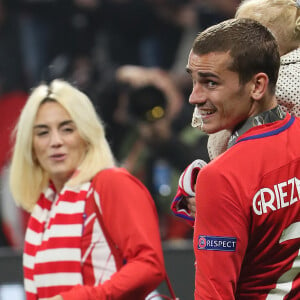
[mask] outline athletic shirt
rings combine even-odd
[[[300,125],[300,120],[287,114],[286,119],[251,128],[237,139],[236,144],[207,165],[199,172],[196,188],[196,216],[194,234],[194,245],[196,261],[195,299],[204,299],[225,300],[229,299],[250,300],[270,299],[294,300],[299,299],[300,291],[299,261],[300,233],[300,149],[299,145]]]

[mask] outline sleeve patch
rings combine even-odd
[[[211,236],[199,235],[198,238],[197,249],[200,250],[206,250],[223,251],[227,251],[232,252],[236,251],[236,247],[237,239],[234,237],[229,237]]]

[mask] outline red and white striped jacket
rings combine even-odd
[[[25,287],[27,300],[45,299],[59,294],[63,295],[64,300],[99,299],[144,299],[147,294],[157,287],[165,277],[165,272],[158,226],[158,219],[154,203],[150,195],[142,183],[123,169],[115,168],[100,171],[91,183],[86,183],[76,188],[65,187],[57,197],[51,185],[37,202],[29,222],[25,240],[24,255],[24,267]]]

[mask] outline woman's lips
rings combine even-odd
[[[66,158],[66,154],[54,154],[50,156],[50,159],[54,161],[62,161]]]

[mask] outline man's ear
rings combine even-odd
[[[266,73],[261,72],[256,74],[255,74],[252,79],[252,84],[251,95],[252,99],[258,101],[262,99],[266,93],[268,89],[269,81],[269,79]]]

